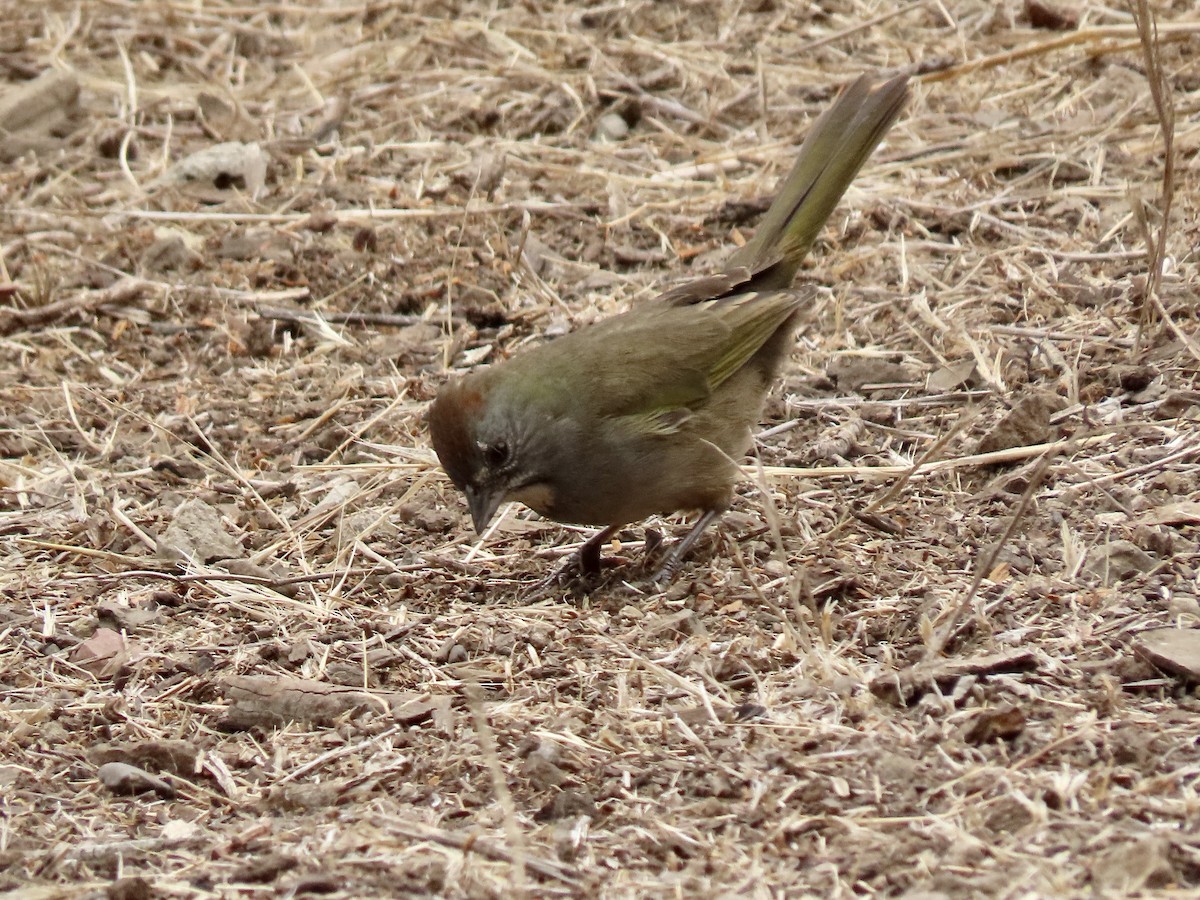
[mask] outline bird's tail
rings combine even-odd
[[[762,291],[789,287],[797,269],[865,160],[876,148],[901,111],[909,95],[908,76],[896,76],[876,88],[865,74],[848,86],[810,128],[793,167],[750,241],[733,253],[726,263],[728,268],[745,267],[751,271],[753,286]]]

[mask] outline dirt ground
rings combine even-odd
[[[989,897],[1197,896],[1200,891],[1200,602],[1200,337],[1196,300],[1200,227],[1200,19],[1191,0],[1157,2],[1159,46],[1147,56],[1130,10],[1098,3],[829,0],[403,3],[4,2],[0,67],[0,897],[516,896]],[[663,591],[648,584],[643,529],[627,529],[600,584],[539,584],[588,535],[511,507],[481,541],[431,451],[422,417],[449,370],[465,370],[646,300],[676,279],[711,270],[752,228],[812,118],[864,70],[914,75],[914,100],[835,213],[800,278],[820,290],[765,415],[758,453],[734,507]],[[672,541],[687,528],[683,517],[650,523]]]

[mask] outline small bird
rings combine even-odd
[[[476,531],[482,534],[502,503],[515,500],[554,521],[602,527],[580,548],[579,568],[588,575],[600,571],[600,547],[621,527],[654,515],[698,509],[699,520],[670,554],[654,579],[668,578],[706,527],[727,509],[767,393],[790,349],[799,310],[811,301],[812,292],[790,290],[795,273],[855,175],[899,115],[909,95],[907,76],[894,77],[876,88],[865,74],[848,86],[809,130],[793,167],[751,239],[732,253],[721,272],[683,284],[633,309],[519,353],[446,384],[432,405],[428,419],[434,449],[449,478],[464,493]]]

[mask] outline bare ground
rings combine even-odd
[[[1200,706],[1195,698],[1200,447],[1196,248],[1200,243],[1200,23],[1190,2],[1157,3],[1163,98],[1174,106],[1172,208],[1164,224],[1166,141],[1133,16],[1101,4],[695,2],[314,4],[92,2],[4,5],[0,200],[0,889],[18,897],[391,896],[1194,896],[1200,888]],[[801,277],[823,288],[768,412],[759,454],[738,504],[665,592],[647,588],[638,528],[622,535],[622,564],[590,592],[537,584],[585,535],[513,509],[479,542],[429,448],[422,413],[447,374],[644,301],[672,279],[707,270],[749,229],[807,126],[841,85],[868,69],[917,75],[913,104],[850,191]],[[1146,630],[1180,645],[1153,658]],[[242,141],[215,163],[189,155]],[[1163,234],[1161,280],[1147,249]]]

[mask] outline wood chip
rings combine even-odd
[[[1036,657],[1032,651],[1016,650],[965,659],[945,659],[920,663],[910,668],[876,677],[870,684],[871,691],[879,696],[898,703],[906,703],[937,685],[941,689],[951,688],[958,679],[969,676],[1032,671],[1037,668]]]
[[[294,721],[330,726],[347,714],[371,711],[391,718],[404,725],[415,725],[428,721],[450,707],[450,697],[404,692],[369,691],[289,676],[232,676],[224,682],[225,695],[230,702],[224,721],[225,728],[240,730],[255,727],[280,727]]]
[[[1191,681],[1200,681],[1200,629],[1162,628],[1141,632],[1134,641],[1133,646],[1137,654],[1163,670]]]

